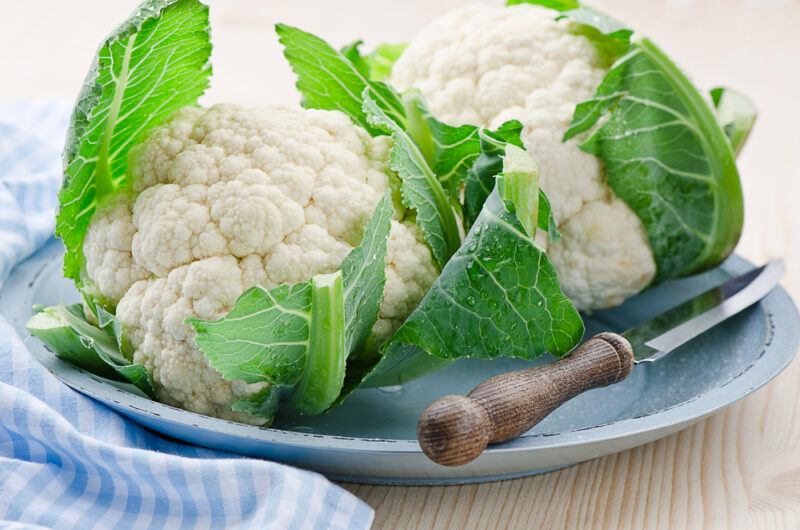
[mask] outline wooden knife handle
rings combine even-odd
[[[417,427],[418,441],[423,451],[433,461],[444,466],[458,466],[470,462],[481,454],[488,444],[503,442],[523,434],[568,400],[588,390],[620,382],[631,373],[634,358],[631,346],[624,337],[613,333],[600,333],[579,346],[568,356],[549,364],[495,376],[476,386],[467,396],[449,395],[434,401],[420,416]]]

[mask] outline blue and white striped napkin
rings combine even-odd
[[[74,391],[59,382],[33,359],[23,340],[0,315],[0,528],[114,529],[119,528],[209,528],[262,529],[369,528],[374,514],[367,505],[319,475],[266,461],[249,459],[168,441],[128,421],[110,409]],[[61,178],[60,152],[69,112],[67,103],[50,101],[0,100],[0,289],[15,265],[52,238],[54,209]]]

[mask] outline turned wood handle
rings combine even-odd
[[[449,395],[434,401],[420,416],[417,427],[418,441],[425,454],[436,463],[448,466],[463,465],[478,457],[489,444],[503,442],[523,434],[568,400],[588,390],[623,381],[631,372],[634,360],[632,348],[624,337],[613,333],[601,333],[584,342],[569,355],[554,363],[502,374],[491,378],[476,386],[467,396]]]

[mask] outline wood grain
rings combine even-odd
[[[461,466],[477,458],[489,444],[504,442],[527,432],[565,402],[588,390],[618,383],[629,376],[633,367],[634,353],[626,338],[614,333],[600,333],[581,344],[566,357],[552,363],[496,375],[479,384],[465,396],[449,395],[436,400],[424,410],[418,421],[417,434],[420,446],[428,457],[441,465]]]
[[[800,527],[800,362],[795,362],[778,379],[749,398],[680,433],[636,449],[545,475],[491,484],[447,487],[388,487],[344,485],[376,508],[375,528],[404,529],[541,528],[578,529],[795,529]],[[746,227],[737,252],[756,262],[784,255],[788,271],[784,284],[796,298],[800,298],[800,217],[797,204],[800,197],[800,76],[797,53],[800,48],[800,2],[793,0],[594,0],[590,3],[626,20],[663,46],[700,86],[730,85],[753,97],[759,110],[759,121],[739,160],[746,200]],[[290,75],[269,27],[279,20],[318,31],[341,45],[354,37],[352,27],[359,27],[368,44],[403,40],[429,18],[463,3],[459,0],[335,0],[212,0],[215,75],[208,101],[270,102],[295,98]],[[0,96],[36,96],[75,97],[98,42],[137,0],[76,0],[69,2],[0,0]]]

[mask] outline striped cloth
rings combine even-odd
[[[166,440],[128,421],[110,409],[66,387],[34,361],[21,338],[0,315],[0,528],[114,529],[143,528],[229,528],[242,529],[369,528],[374,512],[365,504],[319,475],[266,461],[247,459]],[[56,191],[60,184],[60,149],[70,106],[60,102],[0,101],[0,289],[16,263],[33,253],[52,236]]]

